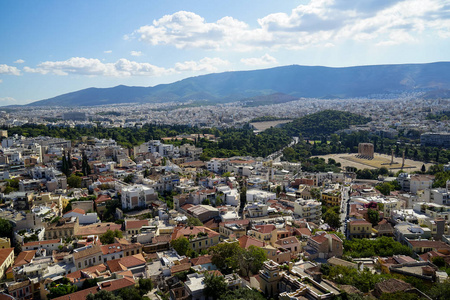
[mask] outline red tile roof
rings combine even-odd
[[[125,230],[134,229],[139,229],[143,226],[147,226],[149,225],[149,221],[147,220],[127,220],[125,223]]]
[[[88,295],[92,293],[92,294],[96,294],[98,291],[98,287],[96,286],[90,288],[75,292],[75,293],[70,294],[55,298],[53,299],[58,300],[85,300]]]
[[[127,268],[121,264],[120,263],[120,259],[113,259],[115,260],[110,260],[106,262],[107,265],[109,270],[113,273],[115,273],[121,271],[127,270]]]
[[[15,260],[13,266],[16,267],[21,266],[27,264],[29,264],[34,257],[36,253],[36,250],[32,250],[28,251],[21,251]]]
[[[172,236],[172,240],[174,240],[182,236],[187,237],[187,238],[191,235],[197,236],[200,233],[206,233],[210,239],[211,238],[221,235],[220,234],[204,226],[199,226],[187,227],[189,226],[183,227],[180,226],[175,228],[173,233]]]
[[[196,258],[191,259],[191,262],[193,266],[200,265],[209,264],[207,263],[212,263],[212,255],[204,255]]]
[[[116,253],[119,252],[123,251],[123,248],[122,248],[120,243],[116,243],[112,244],[102,245],[101,248],[103,255],[108,254]]]
[[[328,239],[326,236],[326,233],[322,233],[324,234],[316,235],[310,238],[311,239],[316,242],[320,244],[325,242],[329,240]]]
[[[86,214],[85,210],[79,208],[75,208],[75,209],[69,211],[64,214],[64,216],[72,212],[75,213],[81,214],[82,215]]]
[[[350,225],[371,225],[371,223],[365,220],[352,220],[351,222],[350,220]]]
[[[0,266],[1,266],[14,250],[14,248],[3,248],[5,249],[0,249]]]
[[[246,249],[248,249],[250,246],[263,247],[265,246],[265,243],[255,238],[245,235],[238,239],[240,247]]]
[[[72,282],[76,281],[74,280],[76,279],[80,279],[84,278],[84,277],[83,273],[88,274],[97,273],[97,272],[101,273],[106,271],[107,269],[106,265],[102,263],[102,264],[97,265],[93,266],[70,273],[65,276],[67,278]]]
[[[258,232],[263,233],[270,233],[277,228],[273,225],[256,225],[255,228]]]
[[[191,263],[185,263],[177,265],[176,265],[171,268],[171,274],[174,274],[180,272],[186,271],[190,269],[191,267]]]
[[[27,247],[43,245],[50,244],[59,243],[62,241],[59,239],[54,239],[52,240],[37,241],[29,242],[24,244],[23,247]]]
[[[106,233],[107,230],[113,230],[111,231],[117,230],[121,230],[122,225],[121,224],[109,223],[100,223],[96,224],[88,225],[84,226],[80,226],[75,234],[77,236],[99,235]]]

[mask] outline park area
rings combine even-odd
[[[396,172],[403,169],[405,172],[420,171],[424,162],[406,159],[403,168],[402,167],[402,157],[394,157],[394,163],[390,165],[391,161],[391,156],[388,155],[375,153],[374,158],[372,159],[368,159],[358,158],[357,155],[358,154],[342,153],[340,154],[333,154],[318,156],[316,157],[324,158],[327,162],[329,157],[333,159],[337,162],[341,164],[342,167],[354,167],[358,169],[362,169],[366,168],[371,169],[375,169],[385,167],[391,171]],[[427,170],[432,164],[430,163],[425,163]]]

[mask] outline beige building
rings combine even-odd
[[[273,246],[275,246],[275,242],[277,241],[277,230],[275,226],[273,225],[257,225],[247,232],[248,235]]]
[[[271,260],[267,260],[263,265],[263,269],[259,272],[260,282],[260,288],[265,295],[272,297],[278,294],[279,290],[278,288],[278,284],[282,277],[279,266],[277,263]]]
[[[103,254],[101,246],[97,245],[93,245],[93,246],[74,253],[73,256],[74,263],[77,270],[83,269],[90,266],[96,265],[102,263],[102,256]]]
[[[11,246],[10,239],[6,237],[4,238],[0,238],[0,248],[2,249],[6,248],[10,248]]]
[[[294,213],[300,217],[300,218],[304,219],[309,222],[313,222],[314,223],[319,224],[321,219],[322,213],[322,203],[316,200],[306,200],[299,198],[301,199],[297,199],[294,203]]]
[[[187,227],[189,226],[183,227],[180,226],[175,228],[172,234],[172,240],[175,240],[181,237],[185,237],[189,240],[191,248],[195,251],[199,252],[204,249],[208,249],[209,247],[217,245],[219,241],[220,234],[206,227],[202,226],[195,226]]]
[[[14,261],[14,248],[3,248],[5,249],[0,249],[0,278],[1,280],[4,276],[7,269],[13,265]]]
[[[348,237],[351,238],[369,238],[371,237],[372,229],[372,225],[371,223],[366,221],[367,220],[354,220],[348,223]]]
[[[79,226],[78,218],[74,217],[70,218],[63,218],[59,219],[56,223],[52,223],[48,224],[45,230],[45,239],[49,240],[62,238],[65,239],[69,237],[73,237],[78,230]]]

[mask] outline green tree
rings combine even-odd
[[[266,300],[266,297],[262,294],[256,290],[252,289],[244,288],[240,288],[230,291],[229,289],[226,294],[220,296],[219,300]]]
[[[209,248],[209,252],[212,256],[211,260],[214,265],[220,270],[224,273],[229,273],[234,270],[237,270],[239,266],[239,256],[242,250],[239,245],[236,241],[235,243],[221,243],[215,246]]]
[[[126,176],[125,176],[123,180],[123,182],[127,183],[131,183],[132,182],[134,178],[134,174],[130,174]]]
[[[204,291],[205,296],[210,297],[214,299],[219,299],[221,295],[224,295],[227,291],[228,286],[223,276],[218,276],[213,273],[204,272],[204,282],[205,286]]]
[[[122,298],[118,296],[115,296],[112,292],[102,289],[100,291],[95,294],[89,293],[91,294],[87,295],[86,300],[122,300]]]
[[[369,208],[368,211],[368,218],[370,222],[371,222],[373,226],[376,226],[378,224],[379,218],[379,212],[376,210]]]
[[[446,282],[434,284],[427,294],[434,300],[446,300],[450,299],[450,280],[448,279],[447,278]]]
[[[133,287],[127,287],[129,288],[122,289],[119,291],[118,296],[123,300],[141,300],[142,298],[141,294],[139,293],[138,289],[137,289]]]
[[[80,188],[81,186],[81,177],[74,175],[76,174],[71,174],[67,179],[67,183],[70,187],[75,188]]]
[[[102,243],[103,244],[110,244],[114,243],[116,237],[117,238],[122,238],[123,236],[123,235],[122,231],[118,230],[114,230],[114,231],[108,229],[105,233],[100,236],[100,240]]]
[[[339,208],[337,205],[336,207],[332,207],[326,210],[326,211],[323,215],[323,219],[327,224],[333,228],[339,228],[341,225],[340,216],[338,212],[339,212]]]
[[[1,218],[0,219],[0,237],[6,237],[11,238],[12,236],[13,228],[12,224],[8,220]]]
[[[187,224],[189,226],[203,226],[203,224],[198,218],[192,217],[188,217]]]
[[[139,290],[142,296],[143,295],[147,293],[153,289],[153,285],[151,279],[147,279],[141,278],[139,280]]]
[[[171,241],[171,246],[176,250],[179,255],[186,255],[188,251],[191,247],[190,246],[189,240],[183,236],[184,237],[178,237],[180,238]]]
[[[265,260],[267,260],[267,256],[265,251],[261,248],[252,245],[247,249],[249,250],[244,250],[240,251],[239,260],[241,266],[241,270],[242,269],[246,271],[245,275],[249,276],[251,270],[252,274],[257,274],[258,272],[262,267]]]
[[[384,195],[390,195],[391,190],[391,186],[388,182],[384,182],[381,184],[379,184],[374,187]]]
[[[83,151],[82,156],[82,173],[86,176],[90,174],[91,170],[90,166],[88,162],[88,159],[85,153]]]
[[[49,293],[47,296],[50,300],[51,299],[59,297],[76,292],[78,288],[77,287],[77,286],[71,284],[69,280],[67,278],[63,278],[60,285],[53,282],[50,284]]]
[[[244,208],[246,204],[247,200],[247,189],[246,187],[241,185],[242,187],[240,193],[240,210],[242,211]]]

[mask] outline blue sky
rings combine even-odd
[[[89,87],[109,87],[119,85],[149,86],[176,81],[187,77],[216,72],[257,69],[293,64],[338,67],[378,64],[421,63],[450,60],[450,0],[374,0],[352,1],[347,0],[247,1],[222,0],[168,1],[139,0],[125,1],[64,1],[7,1],[0,1],[0,105],[22,104]]]

